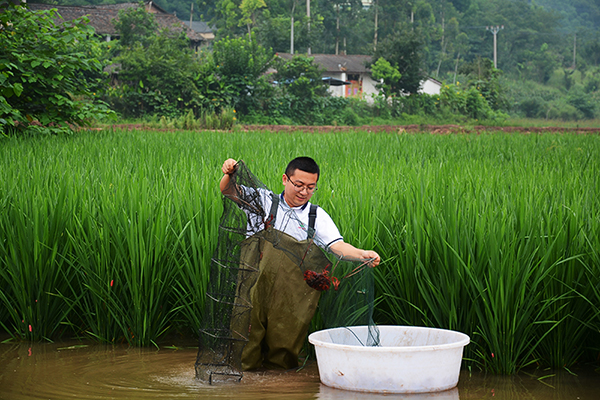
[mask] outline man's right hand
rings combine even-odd
[[[223,163],[222,170],[223,174],[229,175],[236,171],[237,165],[237,161],[231,158],[229,158]]]

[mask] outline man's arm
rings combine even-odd
[[[368,264],[372,267],[377,266],[380,262],[380,257],[375,251],[369,250],[365,250],[359,249],[350,244],[341,240],[332,244],[329,248],[338,256],[345,259],[357,259],[366,261],[372,259],[372,261]]]
[[[223,176],[220,182],[220,190],[222,194],[231,199],[235,201],[237,197],[235,187],[229,183],[231,183],[231,179],[230,174],[236,171],[237,164],[236,160],[230,158],[225,160],[222,167]]]

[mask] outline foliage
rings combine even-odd
[[[386,82],[390,87],[389,92],[398,96],[404,93],[417,93],[420,87],[421,82],[425,75],[422,69],[422,56],[421,52],[423,45],[419,34],[419,30],[411,30],[403,26],[403,29],[395,32],[381,41],[378,46],[373,58],[375,64],[380,57],[386,60],[400,73],[400,78],[394,81]]]
[[[276,58],[274,66],[277,72],[274,75],[274,80],[278,81],[287,92],[298,97],[307,97],[312,98],[316,96],[324,96],[327,92],[327,86],[322,81],[322,71],[318,65],[314,64],[314,58],[302,55],[294,55],[289,61],[281,58]]]
[[[592,18],[600,9],[592,0],[569,0],[563,2],[544,0],[536,4],[520,0],[508,2],[497,0],[422,0],[411,2],[395,0],[378,0],[368,7],[356,0],[311,3],[311,18],[306,17],[305,3],[297,0],[219,0],[214,2],[202,1],[194,3],[194,21],[202,15],[218,28],[215,54],[210,54],[210,49],[193,56],[178,39],[172,48],[163,41],[165,57],[161,59],[159,48],[152,54],[144,54],[143,50],[157,45],[154,19],[142,6],[121,12],[116,25],[120,32],[120,45],[76,43],[90,58],[122,65],[130,71],[119,74],[117,87],[108,88],[100,70],[79,70],[79,78],[85,79],[91,92],[110,100],[112,106],[126,116],[141,116],[157,114],[173,119],[192,111],[197,119],[205,112],[220,114],[224,107],[236,108],[242,120],[276,123],[316,123],[329,120],[329,115],[344,114],[355,124],[354,112],[360,121],[369,118],[388,124],[383,118],[400,118],[405,121],[425,115],[445,118],[449,121],[463,121],[465,116],[444,111],[427,97],[411,96],[400,98],[400,94],[415,94],[423,76],[433,76],[443,82],[461,82],[463,87],[476,88],[483,96],[492,110],[536,117],[568,119],[593,118],[597,111],[593,106],[600,98],[600,74],[598,70],[598,25]],[[290,25],[294,19],[294,46],[296,52],[311,49],[313,53],[374,54],[372,68],[375,76],[388,75],[384,90],[386,96],[398,95],[390,104],[377,96],[374,107],[366,106],[359,112],[343,109],[330,111],[324,108],[331,101],[319,94],[312,100],[299,99],[285,88],[278,90],[253,71],[257,52],[264,51],[267,60],[273,51],[290,51]],[[185,20],[189,17],[190,5],[178,0],[167,2],[163,0],[155,4]],[[498,33],[498,69],[492,68],[493,38],[485,26],[505,25]],[[63,4],[101,4],[106,0],[66,0]],[[380,71],[385,59],[394,70]],[[7,111],[11,106],[0,98],[0,108]],[[159,70],[153,72],[149,65],[160,64]],[[532,82],[544,84],[545,90],[538,89]],[[346,119],[338,115],[333,118],[336,123]],[[379,22],[375,32],[375,14]],[[110,51],[102,53],[104,47],[110,47]],[[534,94],[527,91],[535,86]]]
[[[528,50],[524,52],[523,57],[524,61],[518,64],[518,68],[521,74],[528,79],[530,79],[542,83],[547,83],[550,78],[552,73],[559,65],[558,55],[550,51],[547,43],[543,43],[539,50],[540,51],[532,51]]]
[[[119,34],[119,45],[124,48],[130,47],[140,43],[145,47],[148,47],[149,43],[148,41],[154,34],[158,27],[156,20],[153,14],[146,11],[143,2],[139,1],[138,7],[132,7],[127,9],[119,10],[118,18],[112,22],[116,30]]]
[[[170,116],[181,114],[184,109],[197,109],[199,105],[196,78],[200,71],[200,65],[194,58],[191,51],[187,46],[187,40],[183,34],[174,38],[168,30],[162,30],[157,34],[153,34],[143,40],[146,46],[141,42],[135,42],[130,46],[122,49],[118,57],[113,60],[119,66],[118,72],[118,85],[109,91],[109,100],[114,107],[124,115],[129,116],[138,116],[157,113],[161,115]]]
[[[215,43],[212,56],[215,67],[215,74],[228,88],[232,98],[231,105],[237,110],[244,113],[257,106],[257,103],[261,101],[259,94],[266,91],[267,84],[262,75],[269,68],[274,56],[271,50],[261,46],[256,39],[255,34],[250,37],[232,38],[227,37]]]
[[[60,24],[55,23],[56,13],[53,11],[31,12],[26,7],[11,5],[0,13],[0,111],[0,130],[4,132],[9,127],[15,127],[21,130],[33,122],[56,131],[68,124],[86,125],[93,119],[100,118],[112,114],[102,102],[96,99],[93,91],[94,83],[86,79],[85,73],[99,77],[103,66],[86,48],[93,49],[97,44],[93,38],[93,31],[86,23],[86,18]]]
[[[327,86],[322,80],[322,72],[319,66],[314,63],[314,58],[301,55],[295,55],[292,59],[286,60],[279,58],[276,59],[274,66],[277,71],[274,75],[273,79],[277,82],[280,92],[279,104],[283,106],[283,111],[284,115],[288,115],[298,122],[306,124],[317,124],[324,108],[323,98],[328,97]]]
[[[379,43],[405,25],[419,30],[424,43],[422,56],[427,73],[441,80],[455,71],[455,60],[470,62],[478,56],[492,58],[493,50],[492,34],[485,30],[486,26],[504,25],[505,29],[498,33],[498,67],[513,77],[526,75],[541,82],[554,67],[570,67],[572,63],[574,34],[577,34],[577,68],[583,68],[598,65],[599,22],[600,7],[595,0],[542,0],[534,2],[521,0],[507,2],[503,0],[420,0],[416,1],[378,0],[366,8],[360,0],[338,0],[322,2],[311,2],[311,20],[307,19],[304,2],[296,0],[269,0],[252,21],[252,27],[262,45],[278,51],[287,51],[289,47],[291,9],[295,2],[294,14],[296,37],[296,49],[303,51],[310,45],[314,53],[334,54],[337,42],[340,52],[351,54],[370,54],[375,46],[375,13],[378,17],[377,35]],[[239,26],[242,17],[241,0],[194,1],[193,21],[209,21],[217,27],[219,37],[247,34],[247,25]],[[185,21],[190,17],[190,2],[185,0],[159,0],[154,3]],[[62,0],[61,4],[89,4],[114,3],[116,0]],[[307,29],[309,22],[312,28],[310,38]]]
[[[117,83],[107,91],[107,98],[111,105],[124,116],[133,117],[156,114],[170,117],[182,114],[188,109],[195,111],[201,106],[200,96],[196,84],[201,68],[189,47],[187,38],[183,32],[177,34],[167,29],[156,31],[157,24],[154,16],[146,11],[145,7],[133,7],[119,12],[119,20],[114,24],[120,36],[116,49],[117,56],[112,60],[116,67]]]
[[[334,54],[338,49],[338,54],[371,54],[373,50],[374,20],[372,13],[372,6],[369,10],[364,8],[361,0],[334,0],[325,7],[316,2],[313,2],[311,13],[318,13],[322,18],[322,28],[318,37],[312,38],[311,42],[313,53]]]
[[[412,95],[394,98],[392,104],[392,114],[395,116],[399,116],[408,114],[411,115],[425,115],[429,116],[442,114],[447,111],[441,105],[438,95],[416,94],[410,94]],[[458,111],[455,115],[462,115]]]
[[[218,130],[232,130],[237,120],[236,114],[236,110],[225,106],[219,113],[209,109],[203,109],[198,119],[190,109],[186,114],[179,117],[175,117],[171,118],[163,116],[155,116],[142,124],[144,128],[174,129],[197,130],[201,129]]]
[[[459,113],[474,119],[493,119],[495,114],[481,92],[475,87],[461,87],[458,81],[456,85],[446,85],[442,87],[439,99],[441,108],[445,108],[454,113]]]
[[[569,104],[574,107],[580,112],[581,112],[584,118],[589,119],[594,118],[596,109],[596,103],[592,101],[588,95],[584,92],[582,88],[574,87],[569,93],[567,100]]]
[[[272,16],[268,9],[263,14],[263,15],[256,29],[256,36],[258,41],[264,46],[272,49],[276,52],[290,52],[290,27],[291,21],[289,16]],[[299,24],[299,22],[295,22],[295,26]]]
[[[508,106],[502,86],[499,82],[503,72],[493,67],[493,62],[489,59],[477,57],[473,62],[463,64],[459,70],[459,72],[467,77],[467,86],[476,88],[485,98],[489,105],[494,110],[507,110]]]
[[[264,0],[242,0],[242,1],[239,7],[242,13],[242,17],[237,25],[241,26],[246,25],[248,29],[248,34],[250,35],[252,31],[252,26],[256,24],[257,18],[257,13],[260,8],[266,8],[266,4]]]
[[[373,78],[378,81],[383,80],[384,84],[377,84],[377,88],[382,91],[382,94],[386,97],[390,97],[394,94],[392,90],[393,87],[398,85],[402,75],[398,70],[397,66],[392,66],[385,58],[381,57],[371,66],[371,71]]]

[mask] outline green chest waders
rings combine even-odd
[[[329,262],[322,250],[312,243],[312,236],[300,242],[289,235],[273,229],[279,198],[273,195],[273,205],[269,218],[271,222],[268,228],[247,239],[241,255],[241,263],[258,264],[258,276],[254,285],[249,289],[252,306],[248,340],[242,351],[242,368],[246,370],[258,368],[262,365],[289,368],[298,367],[298,355],[304,343],[310,322],[316,310],[320,295],[319,291],[313,289],[307,285],[300,267],[288,254],[301,254],[303,265],[317,265],[323,267]],[[311,206],[308,232],[314,232],[314,221],[316,213],[316,206]]]

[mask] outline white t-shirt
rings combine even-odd
[[[307,239],[310,207],[311,203],[309,202],[299,207],[290,207],[284,199],[283,193],[279,195],[279,203],[275,222],[274,229],[284,232],[289,235],[300,241]],[[314,241],[320,247],[326,249],[332,244],[343,239],[337,227],[331,218],[322,208],[318,207],[316,212]],[[262,188],[258,188],[261,200],[262,207],[268,219],[272,204],[272,192]],[[260,216],[248,213],[248,219],[253,221],[248,222],[249,236],[265,228]],[[255,190],[244,187],[243,190]]]

